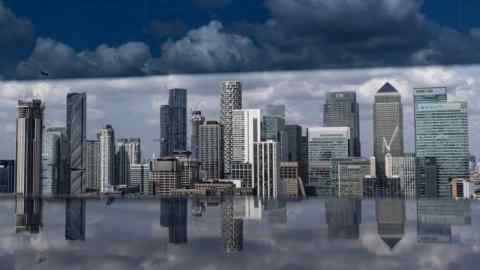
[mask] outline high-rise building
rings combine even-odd
[[[201,178],[210,179],[219,179],[223,178],[223,153],[223,128],[221,124],[216,121],[208,121],[200,125],[198,129],[199,135],[199,155],[201,174],[202,174]]]
[[[435,103],[417,103],[415,106],[415,137],[416,153],[417,157],[435,157],[438,170],[437,178],[438,196],[445,198],[450,197],[449,183],[451,178],[458,177],[467,177],[469,174],[469,162],[470,156],[469,135],[468,111],[466,102],[439,102]]]
[[[349,153],[350,131],[348,127],[335,127],[331,128],[327,127],[320,127],[316,128],[310,128],[309,147],[308,145],[309,154],[308,152],[309,161],[319,160],[342,159],[350,157]]]
[[[85,145],[86,147],[86,169],[85,174],[86,186],[86,190],[93,190],[100,191],[101,187],[101,183],[100,179],[101,173],[101,165],[100,144],[100,140],[87,140]]]
[[[46,129],[44,138],[42,158],[43,175],[42,178],[42,195],[66,194],[70,194],[70,176],[69,161],[70,157],[69,152],[69,142],[66,133],[66,129],[63,127],[51,127]]]
[[[111,125],[106,125],[105,128],[100,129],[98,136],[100,143],[100,192],[109,192],[113,191],[113,186],[116,185],[115,176],[115,138],[114,131]]]
[[[180,184],[181,188],[192,188],[195,183],[199,182],[200,178],[199,172],[200,170],[200,162],[197,160],[192,158],[191,152],[187,151],[181,152],[174,152],[173,157],[175,157],[181,164],[182,169],[180,179]]]
[[[86,93],[69,93],[67,96],[66,111],[67,109],[66,126],[66,131],[69,144],[70,160],[69,158],[70,181],[70,187],[69,194],[78,194],[85,191],[85,179],[84,172],[86,168],[85,148],[86,134],[86,101]]]
[[[377,178],[381,184],[385,177],[385,157],[388,153],[392,156],[404,156],[403,121],[403,111],[401,97],[400,93],[389,83],[387,82],[378,90],[375,96],[375,101],[373,107],[373,112],[374,122],[373,126],[374,140],[374,155],[376,159]]]
[[[277,142],[271,141],[267,141],[265,142],[255,142],[253,145],[253,187],[255,187],[257,191],[257,196],[266,199],[277,199],[284,195],[286,187],[281,185],[280,176],[280,161],[278,153],[279,151],[279,146]]]
[[[361,157],[360,131],[359,112],[359,105],[356,96],[356,92],[347,91],[343,92],[335,92],[327,93],[326,102],[324,106],[324,127],[350,127],[351,138],[349,147],[351,156]]]
[[[117,139],[115,158],[115,185],[129,185],[129,170],[130,164],[128,152],[128,143],[129,143],[128,139]]]
[[[233,152],[232,157],[232,161],[236,161],[240,162],[251,163],[253,162],[253,143],[261,141],[261,111],[258,109],[244,109],[240,110],[233,110],[232,115],[233,127],[232,148]]]
[[[126,144],[127,151],[128,155],[129,164],[141,164],[142,162],[141,142],[141,138],[130,138]]]
[[[164,158],[151,161],[151,181],[153,185],[153,190],[154,194],[165,195],[171,195],[172,191],[181,187],[182,164],[177,158],[172,157],[170,158]]]
[[[406,217],[405,206],[405,200],[387,199],[380,199],[375,201],[376,207],[376,214],[378,233],[380,237],[383,241],[392,251],[395,247],[403,238],[405,230]]]
[[[326,217],[328,228],[328,240],[339,239],[350,239],[354,240],[359,239],[360,233],[360,227],[362,216],[362,203],[360,199],[344,199],[332,198],[325,200]]]
[[[205,117],[203,116],[201,111],[193,111],[191,121],[192,121],[191,142],[190,147],[191,145],[192,158],[196,160],[200,160],[200,153],[199,155],[200,149],[199,150],[200,132],[200,127],[205,121]]]
[[[33,100],[30,102],[18,100],[17,109],[17,119],[16,142],[16,192],[25,195],[41,195],[42,189],[41,177],[42,149],[43,117],[44,107],[42,104],[41,100]]]
[[[416,198],[416,185],[415,181],[416,173],[416,159],[414,154],[406,154],[402,157],[392,157],[392,167],[393,175],[398,176],[400,179],[401,196],[407,198]]]
[[[247,163],[235,161],[233,161],[231,165],[231,179],[237,179],[241,181],[242,188],[243,187],[248,188],[252,188],[254,187],[253,176],[253,167],[252,163]]]
[[[284,161],[288,160],[288,137],[285,128],[285,105],[267,105],[263,111],[262,120],[262,132],[261,137],[262,141],[272,140],[279,143],[280,151],[280,159]]]
[[[0,193],[14,193],[15,191],[15,160],[0,160]]]
[[[151,188],[150,166],[150,164],[148,163],[144,163],[146,164],[132,164],[131,163],[129,172],[130,180],[130,185],[133,186],[138,186],[141,193],[148,194],[152,193],[153,191]]]
[[[415,181],[416,198],[434,198],[438,196],[438,192],[437,179],[438,169],[435,157],[416,157],[416,162],[415,166],[416,170]]]
[[[359,158],[351,158],[347,159],[332,159],[332,169],[331,176],[333,183],[333,194],[339,197],[356,197],[360,198],[364,195],[363,188],[363,179],[369,174],[370,170],[370,160]]]
[[[302,156],[301,146],[302,128],[301,126],[297,125],[285,125],[285,130],[287,134],[287,161],[300,161],[302,160],[301,156]]]
[[[223,126],[224,130],[223,136],[224,136],[223,142],[224,144],[224,171],[225,175],[229,176],[230,174],[231,163],[233,159],[233,141],[233,110],[238,110],[242,108],[242,87],[240,81],[223,81],[221,84],[221,96],[220,103],[221,111],[220,122]]]
[[[169,94],[168,105],[161,106],[160,112],[161,132],[160,130],[161,148],[161,157],[170,155],[175,151],[186,151],[187,145],[187,89],[174,88],[169,90]]]
[[[348,127],[318,127],[316,128],[311,128],[309,133],[308,150],[308,185],[316,188],[319,195],[332,195],[334,185],[331,182],[330,172],[332,164],[329,162],[333,159],[345,159],[349,157],[349,149],[350,133]]]

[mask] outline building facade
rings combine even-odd
[[[100,129],[98,136],[100,143],[100,193],[109,192],[113,191],[113,186],[116,185],[115,176],[115,138],[114,131],[111,125],[106,125],[105,128]]]
[[[151,161],[150,170],[151,168],[151,181],[153,185],[153,193],[163,196],[167,196],[172,194],[172,191],[181,187],[182,166],[180,161],[173,157],[171,158],[164,158]]]
[[[233,126],[232,141],[232,148],[233,152],[232,157],[232,161],[236,161],[240,162],[251,163],[253,162],[253,144],[261,141],[261,111],[258,109],[243,109],[241,110],[233,110],[232,115]]]
[[[85,191],[85,177],[84,173],[86,168],[85,148],[86,136],[87,109],[86,105],[87,101],[86,93],[69,93],[67,96],[67,104],[66,131],[69,144],[69,151],[70,157],[69,161],[70,181],[70,187],[69,194],[78,194]]]
[[[130,183],[131,186],[138,186],[140,192],[145,194],[149,194],[153,193],[151,181],[150,170],[150,163],[145,163],[143,164],[131,164],[129,169]]]
[[[101,183],[100,179],[101,175],[101,165],[100,144],[100,140],[86,140],[86,169],[85,173],[86,185],[86,191],[100,191],[101,187]]]
[[[224,152],[223,145],[223,126],[216,121],[207,121],[207,122],[199,126],[199,152],[200,168],[202,173],[202,178],[209,179],[219,179],[223,178],[223,168],[224,170],[223,161],[224,163],[223,156]]]
[[[343,92],[335,92],[327,93],[326,100],[324,107],[324,113],[323,118],[325,127],[350,127],[351,138],[349,146],[349,151],[352,156],[361,157],[360,129],[359,112],[359,105],[356,97],[356,93],[352,91],[347,91]]]
[[[163,105],[160,110],[161,132],[160,130],[161,150],[161,156],[166,156],[170,155],[175,151],[187,151],[187,89],[174,88],[169,90],[168,105]]]
[[[232,160],[233,150],[233,144],[232,140],[233,134],[233,110],[238,110],[242,108],[242,84],[238,81],[223,81],[220,86],[221,88],[221,94],[220,105],[221,109],[220,122],[223,126],[224,130],[223,136],[224,150],[224,172],[226,176],[230,175],[230,169]]]
[[[402,157],[393,157],[393,175],[399,176],[400,180],[401,196],[407,198],[416,198],[416,185],[415,181],[416,177],[416,159],[414,154],[407,154]]]
[[[253,145],[254,154],[253,171],[253,185],[257,190],[257,196],[266,199],[276,199],[284,195],[285,188],[280,181],[280,170],[279,147],[278,143],[273,141],[267,141],[265,142],[255,142]]]
[[[116,143],[115,164],[115,185],[129,185],[129,172],[130,162],[128,152],[128,147],[129,139],[118,139]]]
[[[15,179],[16,181],[15,172],[15,160],[0,160],[0,193],[14,193],[15,191]]]
[[[69,161],[70,157],[69,152],[69,142],[66,133],[66,129],[63,127],[52,127],[46,129],[44,139],[42,159],[43,161],[42,165],[43,169],[42,184],[42,191],[43,195],[65,194],[69,194],[70,188],[70,178]]]
[[[363,186],[363,181],[365,177],[369,174],[370,168],[370,161],[365,159],[357,158],[351,158],[349,159],[336,159],[332,160],[332,170],[331,174],[333,190],[333,194],[339,197],[356,197],[360,198],[364,195]]]
[[[192,126],[191,135],[191,141],[190,145],[192,154],[192,158],[198,160],[200,159],[200,148],[199,144],[200,138],[200,127],[205,121],[205,117],[203,116],[201,111],[193,111],[192,114],[191,122]]]
[[[128,156],[129,164],[141,164],[142,162],[141,140],[140,138],[139,138],[130,138],[126,143],[126,147]]]

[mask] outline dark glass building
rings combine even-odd
[[[161,129],[160,133],[161,145],[161,150],[160,154],[162,157],[170,155],[175,151],[186,151],[187,143],[187,89],[174,88],[169,90],[169,95],[168,104],[161,107],[160,113]]]
[[[0,160],[0,193],[14,193],[15,191],[15,161],[13,160]]]

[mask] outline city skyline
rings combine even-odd
[[[468,100],[473,104],[469,112],[470,123],[478,118],[475,108],[475,91],[477,83],[473,77],[476,72],[476,68],[459,67],[455,68],[439,67],[435,68],[422,68],[379,70],[328,71],[270,74],[234,74],[228,77],[239,79],[244,85],[244,108],[262,108],[273,103],[286,105],[286,124],[299,124],[304,127],[315,126],[323,126],[322,109],[327,91],[356,91],[360,106],[360,116],[362,156],[370,156],[373,150],[371,145],[372,129],[371,105],[373,101],[372,94],[388,81],[401,92],[404,109],[405,152],[413,152],[413,88],[431,86],[447,86],[450,100]],[[74,81],[50,81],[25,83],[19,82],[1,83],[0,96],[6,98],[6,106],[0,110],[0,118],[6,122],[6,128],[0,132],[6,139],[0,143],[1,152],[4,159],[12,158],[12,145],[7,142],[12,133],[12,124],[7,121],[13,111],[7,110],[9,101],[24,96],[40,96],[46,104],[46,127],[63,126],[65,116],[61,117],[61,107],[65,108],[65,95],[73,90],[80,89],[88,95],[87,113],[89,117],[87,135],[87,139],[93,139],[99,127],[111,122],[122,137],[142,137],[142,145],[148,150],[144,151],[144,157],[151,157],[154,152],[158,157],[158,143],[152,140],[158,137],[150,133],[159,128],[158,112],[160,105],[167,102],[165,89],[180,85],[189,91],[187,115],[194,109],[201,110],[207,120],[219,120],[219,94],[218,83],[227,78],[223,75],[210,75],[206,76],[182,76],[156,77],[137,79],[113,79]],[[480,142],[471,139],[472,154],[479,153]],[[145,85],[158,84],[158,90],[146,89]],[[137,87],[142,97],[127,89]],[[299,83],[306,89],[288,92],[290,88],[298,89]],[[146,100],[148,105],[133,106],[142,100]],[[477,130],[476,125],[471,125],[471,134]],[[322,79],[323,83],[317,87],[313,84]],[[135,107],[134,114],[127,112]],[[137,103],[131,96],[136,95]],[[330,79],[334,75],[339,78]],[[127,122],[119,120],[126,118]],[[190,120],[188,128],[190,134]]]

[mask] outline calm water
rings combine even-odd
[[[480,204],[462,201],[336,200],[312,199],[300,202],[260,202],[250,198],[226,199],[222,201],[213,199],[208,201],[179,199],[163,200],[119,200],[108,202],[104,200],[30,201],[7,199],[0,200],[0,269],[245,269],[477,269],[480,264]],[[24,216],[15,214],[15,207],[27,210]]]

